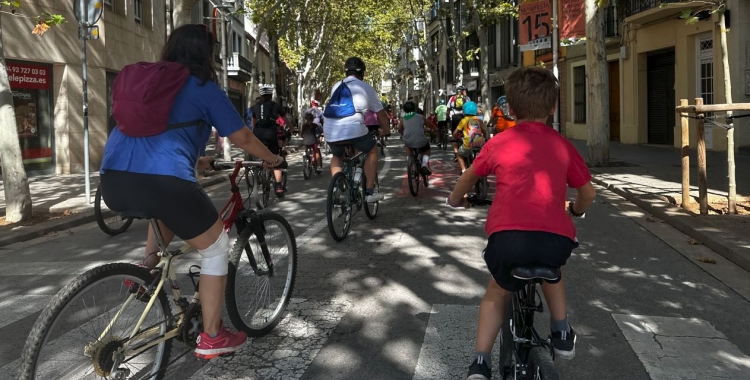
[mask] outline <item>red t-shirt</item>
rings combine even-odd
[[[575,226],[565,210],[567,186],[578,189],[590,181],[591,177],[583,159],[571,142],[545,124],[524,122],[494,137],[486,143],[473,164],[475,174],[482,177],[492,175],[496,176],[497,188],[487,219],[485,229],[488,236],[495,232],[507,230],[542,231],[558,234],[575,240],[576,236]]]

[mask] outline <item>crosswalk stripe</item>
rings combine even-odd
[[[20,295],[16,296],[11,296],[1,301],[0,302],[0,329],[43,309],[52,297],[48,295]]]
[[[278,380],[300,379],[342,318],[352,305],[346,301],[313,301],[293,298],[290,302],[287,317],[267,336],[248,340],[244,348],[232,357],[214,359],[189,378],[193,380],[212,380],[223,378],[230,374],[242,374],[242,378],[251,379]]]
[[[682,318],[617,314],[611,314],[618,326],[644,366],[652,380],[720,378],[725,379],[747,379],[750,372],[750,356],[745,355],[720,332],[708,322],[697,318]]]
[[[413,380],[436,380],[465,378],[474,349],[479,308],[477,306],[434,304],[431,313],[425,333],[424,341],[421,349]],[[498,374],[499,347],[497,343],[493,348],[492,355],[493,373]]]

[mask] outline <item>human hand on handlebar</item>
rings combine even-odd
[[[275,161],[273,162],[268,162],[264,161],[264,167],[267,169],[285,169],[289,166],[285,159],[281,156],[277,155]]]
[[[203,156],[198,159],[197,165],[197,169],[200,170],[207,171],[214,170],[211,163],[212,163],[213,159],[212,157],[208,156]]]

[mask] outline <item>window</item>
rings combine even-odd
[[[697,75],[697,91],[699,96],[704,99],[704,104],[714,104],[714,76],[713,71],[714,67],[713,56],[713,37],[709,35],[704,37],[697,38]]]
[[[113,12],[114,10],[114,5],[113,0],[103,0],[105,7],[108,11]]]
[[[135,19],[136,23],[141,24],[143,24],[143,0],[134,0],[134,11]]]
[[[574,102],[574,122],[578,123],[582,123],[586,122],[586,79],[585,66],[578,66],[573,69],[574,92],[573,96]]]

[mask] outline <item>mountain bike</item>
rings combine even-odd
[[[489,185],[487,177],[481,177],[479,181],[474,185],[474,190],[476,195],[478,199],[483,200],[487,200]],[[469,157],[464,157],[466,161],[466,168],[470,167],[478,154],[481,150],[481,148],[472,148]]]
[[[411,194],[416,197],[418,193],[420,185],[420,181],[424,183],[424,188],[428,187],[428,176],[421,171],[422,152],[421,154],[418,149],[412,149],[412,154],[407,157],[407,177],[409,185],[409,189]]]
[[[101,192],[101,184],[97,188],[95,195],[94,208],[95,218],[98,225],[102,231],[112,236],[114,236],[124,232],[129,228],[133,221],[133,219],[124,217],[119,213],[102,211],[102,205],[106,205],[103,200]],[[108,215],[105,217],[105,212]]]
[[[335,174],[330,181],[327,194],[327,201],[326,214],[329,231],[335,241],[340,242],[348,235],[355,210],[359,211],[363,205],[368,218],[372,220],[376,217],[379,207],[379,202],[366,202],[365,194],[367,181],[364,171],[364,154],[360,152],[354,154],[354,149],[352,145],[346,145],[346,150],[343,159],[343,167],[341,172]],[[376,174],[375,187],[377,192],[379,189],[379,182]],[[359,178],[355,180],[355,172],[359,174]]]
[[[439,126],[439,139],[438,144],[444,151],[447,149],[448,143],[448,133],[447,122],[443,122],[443,123],[444,124]]]
[[[194,297],[182,296],[176,276],[175,261],[194,248],[186,244],[176,250],[168,250],[156,220],[138,212],[128,211],[124,216],[136,219],[148,219],[155,232],[159,248],[160,263],[151,270],[130,263],[111,263],[94,268],[77,277],[57,294],[40,315],[28,336],[21,358],[19,379],[70,379],[93,378],[128,379],[162,379],[168,366],[197,346],[196,339],[202,329],[202,315],[199,300],[199,286],[200,266],[191,265],[187,273],[194,286]],[[232,195],[220,213],[226,232],[235,226],[239,236],[230,253],[225,302],[233,326],[251,336],[261,336],[270,332],[284,317],[294,286],[297,263],[297,249],[294,234],[288,222],[279,214],[268,212],[259,213],[245,208],[239,186],[241,178],[263,162],[215,162],[215,168],[235,168],[229,177]],[[170,362],[173,338],[181,341],[191,348]],[[171,304],[177,309],[173,314]]]

